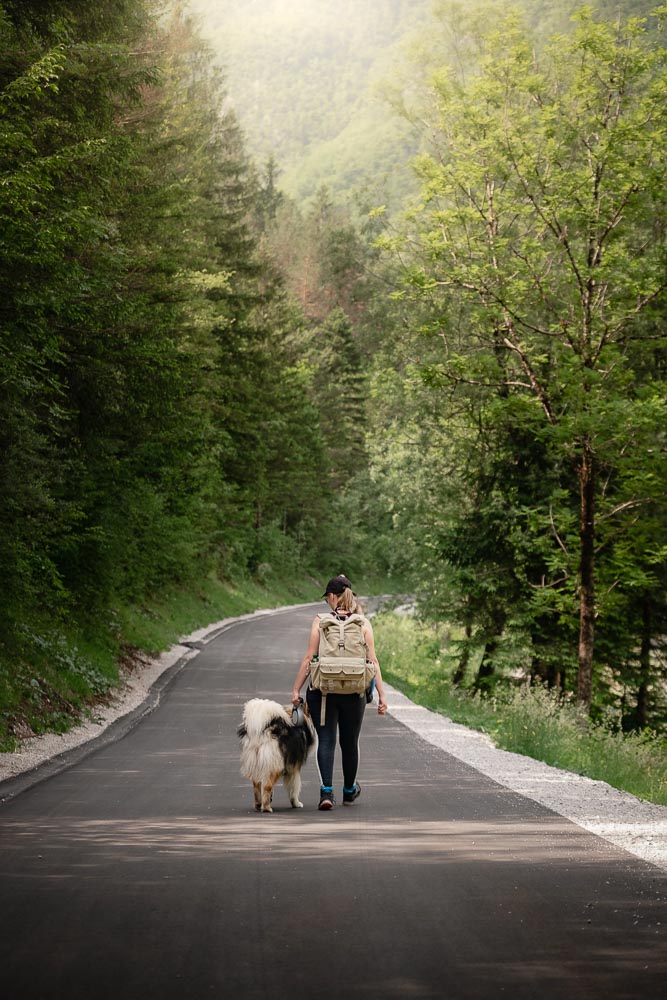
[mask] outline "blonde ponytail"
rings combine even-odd
[[[351,588],[347,587],[337,599],[336,610],[341,610],[350,613],[355,613],[359,611],[360,607],[354,594]]]

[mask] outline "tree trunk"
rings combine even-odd
[[[539,683],[546,684],[550,690],[560,686],[560,675],[554,663],[545,661],[538,657],[533,657],[531,663],[531,681]]]
[[[452,684],[456,686],[460,685],[463,681],[470,657],[470,641],[472,634],[472,628],[470,624],[466,624],[465,629],[465,633],[466,639],[460,659],[456,669],[452,677]]]
[[[488,686],[487,682],[493,675],[495,670],[494,661],[497,649],[505,627],[507,616],[504,609],[497,607],[493,610],[488,630],[489,636],[486,641],[482,658],[474,685],[474,691],[481,691],[486,690]]]
[[[498,638],[493,638],[486,643],[481,661],[475,681],[474,686],[474,691],[482,691],[486,689],[486,682],[494,673],[494,665],[493,660],[498,644]]]
[[[595,468],[593,452],[590,442],[586,440],[583,446],[583,452],[578,472],[580,487],[580,622],[578,658],[577,702],[589,712],[592,692],[592,678],[595,624]]]
[[[650,659],[652,632],[652,620],[650,599],[647,594],[643,599],[642,612],[642,625],[640,655],[640,681],[637,693],[637,700],[636,717],[637,727],[641,729],[646,728],[648,712],[648,692],[651,664]]]

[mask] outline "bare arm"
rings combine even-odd
[[[300,698],[300,692],[303,685],[310,672],[310,665],[313,658],[318,653],[320,632],[319,623],[319,617],[316,617],[311,626],[307,651],[300,664],[293,688],[292,697],[292,704],[298,705]]]
[[[364,627],[363,632],[368,651],[368,659],[373,662],[376,668],[375,681],[376,689],[378,693],[378,714],[383,715],[386,713],[388,707],[380,665],[375,651],[373,630],[371,624],[367,621]]]

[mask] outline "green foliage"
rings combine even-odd
[[[13,750],[21,739],[48,731],[65,732],[91,712],[96,704],[103,702],[117,683],[119,677],[115,644],[111,638],[103,634],[93,637],[76,628],[54,627],[51,622],[45,621],[33,627],[24,626],[14,638],[10,655],[5,644],[0,647],[0,751]]]
[[[430,611],[457,622],[465,631],[459,675],[465,676],[469,648],[484,645],[476,683],[487,685],[508,644],[516,649],[517,665],[561,688],[576,688],[579,700],[596,712],[627,683],[637,648],[650,646],[643,663],[660,691],[663,665],[654,624],[651,637],[630,610],[634,598],[652,604],[661,581],[649,566],[664,537],[664,476],[662,366],[653,374],[649,365],[665,351],[654,317],[664,312],[664,238],[654,219],[662,217],[665,181],[664,128],[666,71],[663,51],[653,45],[641,21],[610,25],[583,11],[570,35],[555,39],[536,60],[533,41],[516,13],[467,20],[459,11],[459,73],[447,65],[433,75],[427,111],[435,149],[417,162],[424,196],[407,218],[405,239],[384,237],[382,243],[405,267],[404,299],[412,308],[412,365],[395,354],[404,371],[404,387],[393,387],[396,406],[408,404],[419,455],[415,487],[404,491],[405,522],[419,517],[414,533],[423,554],[422,584]],[[384,476],[397,451],[386,449],[386,423],[378,470]],[[658,545],[647,547],[640,511],[648,517]],[[399,443],[406,431],[390,423],[389,437]],[[402,451],[403,479],[416,460]],[[646,705],[637,716],[646,725]]]
[[[473,695],[451,684],[452,663],[447,651],[452,637],[435,634],[432,626],[421,625],[410,618],[384,613],[373,619],[376,645],[384,677],[419,704],[445,715],[454,721],[485,732],[499,748],[535,758],[551,765],[599,780],[653,802],[667,805],[667,749],[664,738],[648,734],[623,734],[618,727],[619,719],[612,714],[598,724],[592,723],[570,702],[540,686],[521,686],[506,690],[496,689],[494,697]]]
[[[374,616],[373,623],[376,649],[384,678],[416,702],[432,710],[444,712],[456,722],[490,733],[495,727],[496,718],[490,702],[478,695],[472,696],[452,686],[446,664],[447,651],[434,626],[419,625],[408,615],[396,615],[390,612]]]
[[[383,500],[371,480],[368,469],[367,435],[372,409],[369,386],[373,356],[388,324],[389,309],[382,280],[373,271],[378,258],[361,223],[333,199],[330,192],[322,188],[313,202],[304,210],[285,196],[275,206],[275,211],[264,224],[264,245],[269,256],[283,269],[290,313],[285,348],[311,411],[298,433],[306,443],[317,427],[321,446],[317,456],[311,443],[311,478],[304,480],[302,497],[319,555],[318,565],[343,567],[357,578],[382,578],[395,572],[393,548],[387,543],[394,530]],[[267,195],[272,183],[272,171],[267,171]]]
[[[328,470],[320,414],[314,402],[313,375],[289,342],[297,319],[277,268],[268,258],[257,221],[270,222],[281,199],[266,200],[232,113],[220,114],[224,91],[210,55],[178,8],[161,17],[151,2],[119,0],[97,11],[75,0],[45,7],[36,2],[1,5],[0,136],[4,154],[0,189],[3,394],[0,398],[0,614],[9,704],[16,695],[11,676],[33,672],[77,713],[82,699],[99,696],[97,680],[82,667],[60,668],[60,650],[81,631],[119,647],[110,622],[112,609],[157,600],[169,587],[193,585],[209,574],[271,582],[278,573],[299,576],[304,565],[317,566],[320,527],[326,516]],[[60,689],[42,670],[46,642],[67,684]],[[334,246],[327,263],[337,289],[346,284],[340,249]]]

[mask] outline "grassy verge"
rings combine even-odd
[[[383,613],[374,619],[376,645],[385,678],[414,701],[469,727],[487,733],[498,747],[538,759],[554,766],[596,779],[655,803],[667,805],[667,742],[656,737],[621,733],[583,719],[574,706],[563,702],[545,690],[536,688],[512,689],[491,697],[474,696],[451,685],[448,670],[443,664],[440,646],[432,631],[409,618]]]
[[[196,589],[166,591],[141,605],[121,608],[117,614],[117,627],[125,642],[138,649],[153,654],[169,647],[180,637],[208,624],[229,617],[234,617],[260,609],[306,602],[316,599],[316,588],[311,580],[304,579],[289,583],[268,582],[264,584],[248,579],[233,584],[209,577]]]
[[[317,589],[313,580],[305,578],[290,583],[243,581],[233,585],[214,578],[207,579],[195,590],[191,588],[166,591],[138,605],[117,606],[106,621],[98,620],[55,627],[44,623],[26,623],[11,648],[0,645],[0,752],[16,750],[22,739],[46,732],[64,732],[94,711],[95,706],[109,699],[118,685],[122,668],[167,649],[182,636],[213,622],[261,609],[316,600]]]

